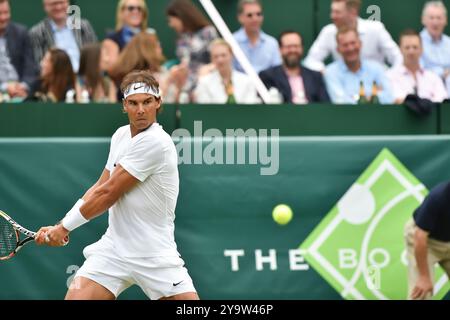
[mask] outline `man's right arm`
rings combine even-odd
[[[433,284],[428,266],[428,232],[416,227],[414,238],[414,249],[417,266],[419,273],[419,277],[411,294],[411,299],[422,299],[426,298],[428,294],[433,294]]]

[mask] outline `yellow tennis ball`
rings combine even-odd
[[[292,219],[293,217],[293,213],[291,209],[288,205],[282,204],[276,206],[273,210],[272,215],[275,222],[281,225],[285,225],[289,223]]]

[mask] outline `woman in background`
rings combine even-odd
[[[142,32],[135,36],[120,54],[116,64],[111,71],[111,76],[116,83],[120,83],[126,74],[134,70],[147,70],[151,71],[153,75],[160,83],[160,88],[165,102],[170,103],[177,101],[180,92],[180,88],[185,84],[187,77],[187,73],[174,67],[169,71],[163,65],[165,60],[159,40],[156,34],[152,33]]]
[[[224,39],[217,39],[211,43],[210,49],[211,59],[215,69],[206,75],[200,77],[194,93],[195,101],[202,104],[255,104],[260,103],[255,87],[249,76],[245,74],[233,69],[233,54],[230,46]]]
[[[189,78],[185,90],[190,91],[194,88],[197,78],[197,73],[199,68],[209,63],[210,59],[208,49],[211,42],[218,37],[217,31],[197,7],[189,0],[174,0],[168,6],[166,11],[168,18],[168,23],[171,28],[175,30],[178,35],[176,46],[176,55],[180,62],[182,67],[187,67],[189,71]]]
[[[40,64],[41,66],[41,71],[40,78],[32,89],[28,100],[35,100],[45,102],[64,102],[66,99],[66,95],[71,89],[74,96],[75,80],[75,76],[70,59],[66,52],[60,49],[52,48],[47,51]]]
[[[93,102],[102,103],[117,103],[117,88],[106,72],[107,66],[104,58],[102,59],[105,55],[100,44],[90,44],[83,47],[81,51],[80,66],[77,79],[76,88],[77,102],[86,103],[86,98]],[[85,97],[85,92],[87,92],[87,97]]]

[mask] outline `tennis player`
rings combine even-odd
[[[155,120],[161,105],[161,96],[158,83],[148,71],[133,71],[124,78],[121,87],[124,96],[123,109],[128,115],[130,124],[118,129],[112,137],[109,155],[104,171],[99,179],[74,206],[58,225],[39,229],[36,243],[60,247],[68,234],[109,209],[109,228],[99,241],[85,248],[83,252],[86,260],[77,273],[66,295],[67,300],[114,300],[126,289],[136,283],[150,299],[177,300],[197,300],[198,296],[178,251],[174,238],[174,213],[179,190],[178,161],[176,149],[171,138]]]

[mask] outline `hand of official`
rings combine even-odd
[[[411,297],[414,300],[422,300],[427,298],[428,296],[433,294],[433,284],[429,276],[420,276],[412,292]]]

